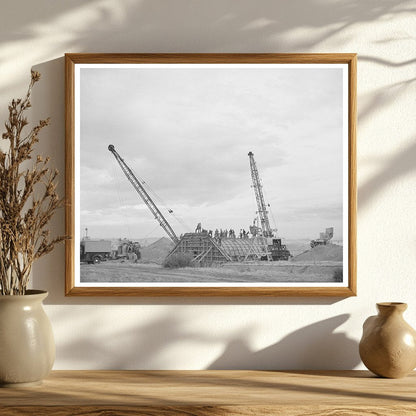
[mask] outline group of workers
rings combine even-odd
[[[215,231],[203,229],[201,223],[198,223],[198,224],[195,230],[195,233],[202,233],[207,234],[217,240],[219,240],[223,238],[240,238],[242,239],[249,238],[249,232],[241,228],[238,235],[235,231],[236,230],[231,229],[227,230],[217,229]]]

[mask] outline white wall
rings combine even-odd
[[[207,368],[326,369],[347,369],[361,367],[357,349],[363,320],[375,311],[376,301],[408,301],[407,321],[416,327],[416,162],[416,89],[415,4],[413,0],[292,0],[224,1],[182,0],[66,0],[6,1],[1,2],[0,25],[0,119],[5,120],[8,100],[24,94],[31,66],[42,72],[42,80],[36,87],[33,102],[33,119],[51,116],[54,124],[42,133],[40,151],[51,156],[60,171],[64,172],[64,76],[63,53],[68,52],[358,52],[358,57],[358,250],[358,297],[348,299],[298,298],[255,299],[197,298],[166,299],[64,298],[64,252],[62,246],[38,262],[34,270],[33,286],[49,290],[50,294],[45,307],[53,323],[57,346],[55,369],[203,369]],[[60,233],[64,232],[63,211],[54,219],[54,229]]]

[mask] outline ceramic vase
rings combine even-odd
[[[378,315],[369,317],[364,323],[363,328],[363,335],[359,345],[359,350],[360,356],[363,362],[368,369],[377,375],[389,378],[400,378],[405,376],[411,372],[416,366],[416,331],[403,319],[403,313],[407,308],[407,304],[403,303],[377,303]]]
[[[51,324],[43,308],[43,300],[47,297],[48,293],[44,291],[28,290],[25,295],[10,295],[0,296],[0,386],[7,387],[22,386],[40,384],[42,379],[46,377],[52,368],[55,357],[55,346]]]

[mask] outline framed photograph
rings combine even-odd
[[[356,289],[356,54],[66,54],[66,232],[70,238],[66,244],[66,295],[92,296],[355,296]]]

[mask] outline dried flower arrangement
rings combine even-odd
[[[32,156],[34,145],[39,141],[38,137],[40,130],[49,124],[50,119],[42,120],[26,134],[24,134],[25,127],[29,124],[24,112],[31,107],[30,98],[33,86],[40,78],[40,74],[32,70],[30,84],[25,98],[13,100],[8,107],[9,111],[8,120],[5,124],[6,132],[2,134],[2,139],[8,141],[9,147],[7,151],[0,150],[0,295],[24,295],[27,287],[33,262],[37,259],[53,250],[55,244],[65,239],[65,235],[50,239],[50,232],[45,228],[59,206],[63,206],[63,200],[58,197],[56,187],[57,170],[52,171],[49,167],[49,157],[44,158],[38,155],[31,167],[26,168]]]

